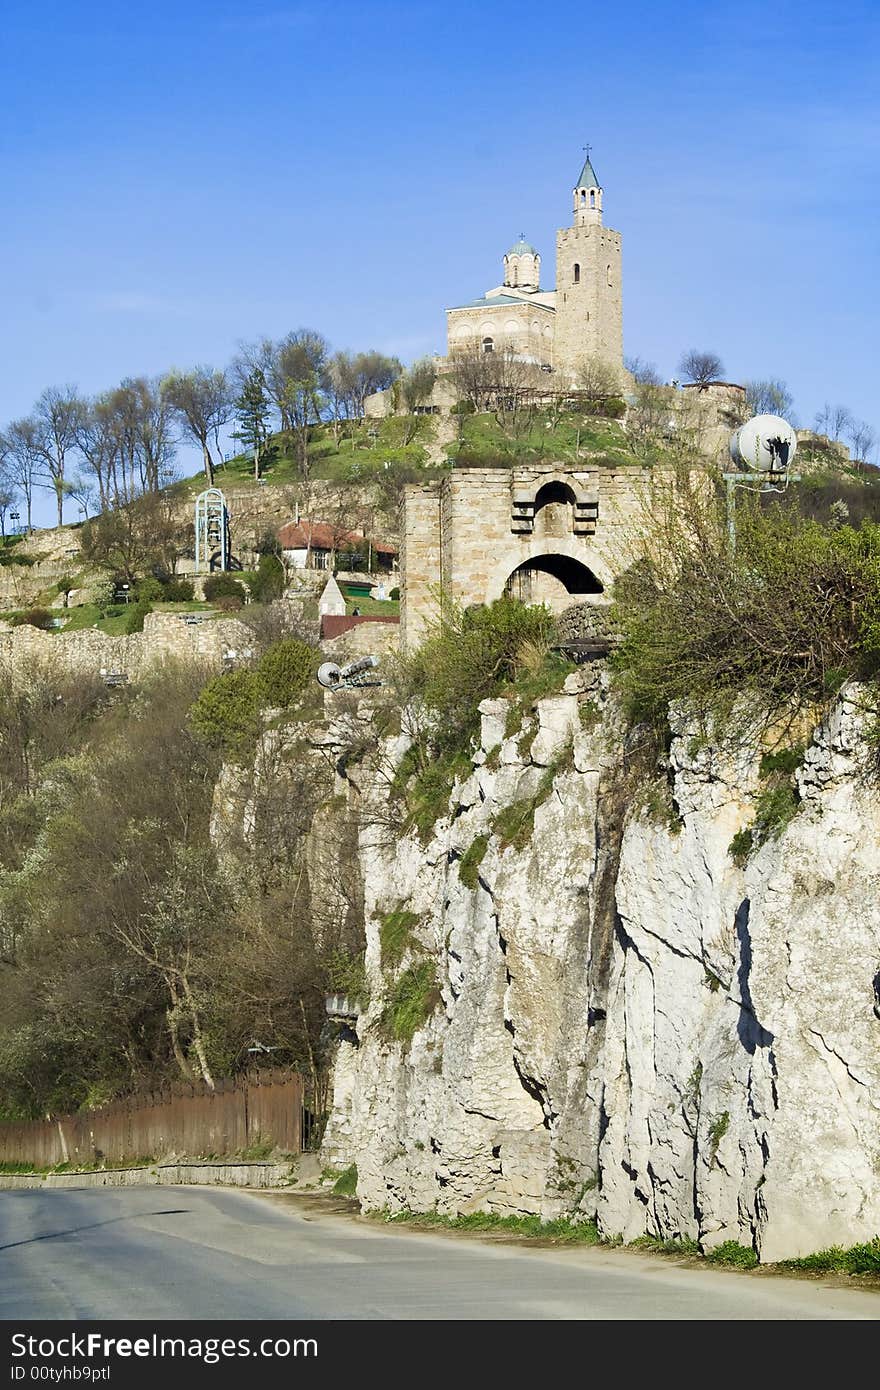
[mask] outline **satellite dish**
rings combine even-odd
[[[763,414],[751,419],[730,437],[730,455],[734,463],[752,471],[779,474],[786,473],[796,452],[797,444],[796,432],[787,420],[775,415]]]
[[[317,678],[320,685],[329,689],[338,688],[342,682],[341,670],[338,664],[331,662],[326,662],[321,665],[317,672]]]
[[[359,686],[380,685],[380,681],[371,681],[366,678],[369,671],[379,665],[379,657],[370,655],[354,661],[343,667],[333,662],[322,663],[317,672],[317,681],[326,689],[347,689]]]

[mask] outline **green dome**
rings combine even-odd
[[[522,234],[519,239],[509,250],[506,254],[509,256],[515,255],[520,256],[526,254],[537,255],[538,253],[535,247],[528,243]]]

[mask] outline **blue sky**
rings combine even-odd
[[[570,220],[570,191],[587,141],[605,191],[605,220],[623,233],[625,351],[654,361],[668,377],[684,348],[716,349],[731,379],[777,374],[790,382],[803,424],[827,398],[880,426],[874,342],[880,295],[877,250],[880,203],[880,7],[871,3],[668,3],[590,4],[414,3],[156,0],[150,5],[4,0],[0,41],[0,189],[0,311],[4,322],[0,423],[28,411],[43,386],[71,382],[92,393],[130,375],[228,360],[240,340],[312,325],[339,347],[376,346],[409,358],[444,347],[444,309],[499,282],[501,253],[521,230],[543,251],[546,282],[552,281],[555,229]]]

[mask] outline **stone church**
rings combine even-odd
[[[603,225],[603,191],[588,153],[573,190],[573,225],[558,230],[556,253],[556,289],[541,289],[541,255],[522,235],[503,256],[503,283],[487,291],[481,298],[447,309],[447,356],[434,359],[438,375],[428,411],[446,414],[456,401],[448,376],[449,364],[456,351],[497,352],[506,349],[547,373],[548,391],[570,388],[583,361],[602,362],[619,377],[622,389],[627,379],[623,366],[621,234]],[[395,413],[393,389],[370,396],[365,403],[366,416],[379,417]]]
[[[570,380],[585,359],[600,360],[619,374],[623,367],[621,260],[621,235],[603,225],[603,192],[588,153],[573,190],[573,223],[557,232],[555,290],[541,290],[541,255],[522,235],[503,257],[504,282],[478,299],[447,309],[448,354],[453,354],[457,348],[478,343],[483,352],[493,352],[504,346],[544,369]]]

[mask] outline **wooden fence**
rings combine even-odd
[[[265,1145],[293,1155],[302,1152],[304,1123],[308,1131],[315,1121],[300,1074],[288,1072],[268,1071],[217,1083],[213,1091],[203,1084],[177,1085],[150,1095],[117,1101],[93,1111],[35,1121],[0,1123],[0,1162],[30,1164],[40,1168],[66,1164],[90,1164],[172,1156],[229,1156]]]

